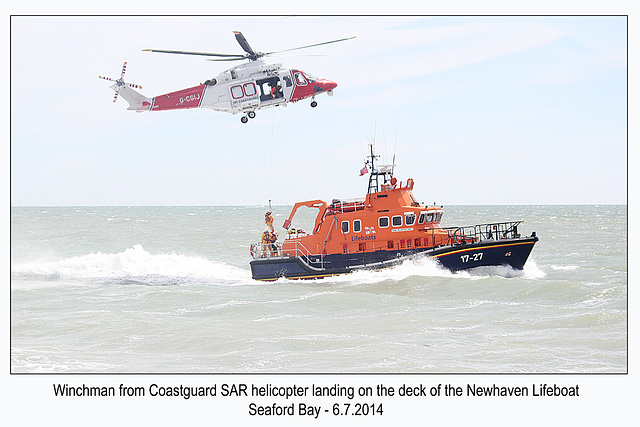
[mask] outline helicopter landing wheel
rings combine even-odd
[[[247,123],[248,121],[248,117],[246,116],[242,116],[241,118],[241,122],[243,123]]]
[[[316,101],[312,101],[310,105],[313,109],[314,108],[318,105]]]
[[[252,119],[256,117],[256,113],[254,111],[250,111],[250,113],[249,111],[247,115],[248,117],[248,118]]]

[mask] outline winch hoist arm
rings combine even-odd
[[[310,200],[312,201],[297,202],[294,206],[289,216],[285,221],[282,228],[288,229],[294,216],[296,212],[299,207],[303,207],[316,208],[320,210],[316,218],[314,226],[314,233],[318,228],[318,227],[322,221],[326,210],[327,206],[326,202],[322,200]]]

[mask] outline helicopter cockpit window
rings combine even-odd
[[[296,72],[294,75],[295,81],[297,86],[304,86],[308,84],[308,83],[303,73],[301,72]]]
[[[292,86],[292,82],[290,77],[288,76],[284,76],[283,79],[285,82],[286,87],[290,87]]]
[[[310,83],[312,83],[319,79],[318,78],[310,74],[305,72],[305,76]]]

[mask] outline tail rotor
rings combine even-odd
[[[122,69],[120,78],[118,79],[108,78],[110,77],[99,76],[99,78],[105,80],[114,82],[115,84],[111,86],[115,92],[113,102],[117,102],[116,101],[118,97],[120,88],[126,86],[133,88],[142,89],[142,86],[136,84],[126,83],[124,80],[124,78],[126,71],[127,62],[124,62]]]

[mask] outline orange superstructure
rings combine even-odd
[[[288,235],[282,245],[283,255],[296,256],[309,253],[326,254],[365,252],[445,245],[449,237],[448,232],[440,228],[440,219],[443,213],[442,208],[433,206],[424,207],[415,201],[411,192],[414,182],[410,179],[405,184],[401,182],[381,191],[369,193],[365,199],[347,201],[335,200],[329,205],[319,200],[296,203],[289,217],[283,227],[288,228],[298,208],[303,206],[319,208],[312,234],[293,233]]]

